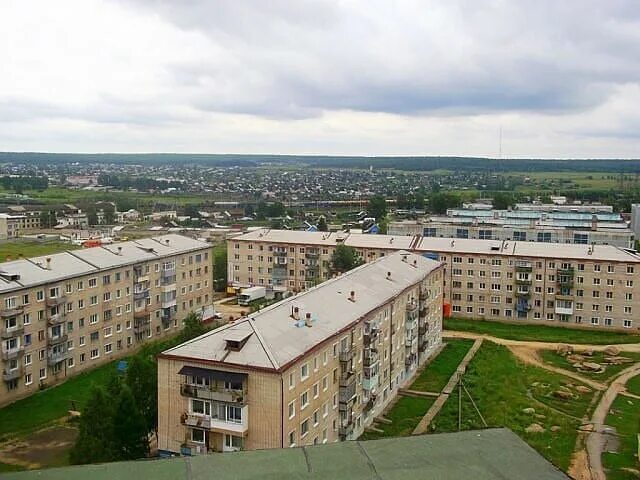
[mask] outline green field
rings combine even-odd
[[[472,340],[447,339],[445,345],[440,353],[427,366],[419,375],[410,388],[414,390],[439,393],[456,370],[457,366],[474,343]]]
[[[487,423],[491,427],[504,426],[511,429],[545,457],[564,471],[568,468],[576,440],[576,429],[580,423],[579,419],[587,413],[593,394],[579,394],[566,384],[570,383],[566,377],[518,361],[507,348],[486,341],[469,365],[464,376],[464,383]],[[458,390],[456,388],[430,427],[435,432],[458,431]],[[462,407],[462,430],[475,429],[485,427],[467,396],[463,392]],[[553,392],[567,388],[572,392],[573,398],[565,401],[555,397]],[[533,423],[539,423],[545,431],[540,433],[528,433],[524,430]],[[535,408],[535,413],[524,413],[526,408]],[[560,428],[557,432],[550,431],[553,426]],[[540,418],[535,415],[545,415]]]
[[[636,375],[638,376],[633,377],[628,381],[626,385],[627,391],[633,394],[640,396],[640,375]]]
[[[625,368],[629,367],[632,363],[616,365],[606,365],[605,371],[601,373],[597,373],[588,371],[579,371],[572,366],[572,362],[568,361],[566,357],[559,355],[554,351],[548,350],[541,350],[539,353],[545,363],[578,373],[586,377],[606,382]],[[593,352],[593,356],[586,356],[585,361],[603,364],[604,359],[607,355],[602,352]],[[633,359],[634,363],[640,361],[640,353],[624,352],[619,355]]]
[[[14,436],[23,435],[36,430],[54,421],[66,416],[72,407],[72,402],[75,402],[75,409],[81,410],[88,398],[93,384],[104,385],[116,369],[116,360],[74,377],[59,385],[36,393],[22,400],[17,401],[0,409],[0,441]]]
[[[77,249],[82,247],[70,243],[59,241],[33,241],[21,240],[19,241],[10,241],[0,243],[0,262],[6,261],[8,257],[15,260],[21,255],[25,257],[34,257],[56,253],[64,251]]]
[[[482,320],[473,320],[453,318],[444,319],[444,329],[450,330],[464,331],[479,334],[484,334],[506,339],[524,341],[555,342],[577,344],[587,344],[602,345],[628,343],[640,343],[640,335],[629,334],[618,332],[595,330],[572,329],[563,327],[555,327],[544,325],[518,324],[512,324]]]
[[[378,424],[376,428],[383,430],[383,433],[368,431],[360,436],[359,440],[368,440],[386,437],[409,436],[433,403],[435,399],[429,398],[403,397],[401,396],[390,410],[384,416],[392,421],[392,424]]]
[[[603,453],[602,460],[607,473],[607,480],[627,480],[638,479],[640,476],[639,472],[637,475],[622,469],[633,469],[640,471],[640,464],[637,457],[638,447],[638,439],[637,435],[640,431],[640,400],[633,399],[619,395],[613,403],[609,414],[606,419],[606,424],[616,428],[620,444],[617,453]]]

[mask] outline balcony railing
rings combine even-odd
[[[135,301],[146,299],[150,297],[150,292],[148,288],[143,290],[136,291],[135,290],[133,295]]]
[[[566,268],[558,268],[557,271],[557,275],[561,276],[564,275],[573,277],[575,272],[575,270],[573,267],[570,267]]]
[[[286,257],[287,255],[287,251],[285,250],[274,250],[273,254],[277,257]]]
[[[52,366],[57,364],[67,359],[69,355],[69,352],[65,351],[60,351],[62,352],[49,352],[47,356],[47,361],[49,366]]]
[[[21,355],[24,351],[24,346],[21,345],[20,347],[9,350],[2,351],[1,357],[5,361],[14,359]]]
[[[0,338],[5,339],[7,339],[19,336],[23,334],[24,332],[24,326],[18,326],[10,329],[3,329],[1,333],[0,334]]]
[[[24,308],[20,306],[21,307],[15,306],[17,307],[7,308],[0,310],[0,316],[4,318],[8,318],[13,317],[20,314],[24,311]]]
[[[406,305],[406,309],[407,313],[411,313],[416,312],[419,306],[418,302],[414,301],[410,302],[409,301]]]
[[[342,362],[348,362],[354,358],[356,352],[355,348],[351,346],[344,350],[341,350],[339,354],[339,360]]]
[[[47,320],[48,326],[52,326],[65,322],[66,320],[65,312],[63,311],[58,312],[60,313],[54,314],[49,314]]]
[[[18,378],[22,375],[22,366],[20,365],[19,364],[18,368],[11,370],[3,370],[3,371],[2,375],[3,381],[8,382],[14,380]]]
[[[528,273],[532,272],[532,266],[530,263],[526,262],[516,262],[515,267],[516,272],[528,272]]]
[[[48,297],[45,302],[48,307],[52,307],[63,304],[67,302],[67,297],[65,296],[57,296],[55,297]]]
[[[55,335],[56,336],[49,334],[48,337],[48,341],[50,345],[56,344],[63,343],[67,342],[68,338],[68,334],[64,333],[63,334]]]
[[[246,403],[246,392],[242,390],[219,389],[196,385],[188,384],[183,384],[181,387],[181,395],[189,397],[208,400],[242,404]]]

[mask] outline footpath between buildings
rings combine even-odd
[[[447,401],[451,393],[457,384],[459,372],[466,369],[471,360],[473,359],[483,342],[483,338],[480,338],[475,340],[473,345],[466,354],[433,404],[429,409],[413,431],[411,435],[419,435],[425,433],[432,421]]]

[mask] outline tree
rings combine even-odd
[[[458,207],[460,203],[459,197],[451,193],[445,192],[439,192],[431,195],[429,202],[430,210],[434,213],[442,214],[446,213],[447,209],[452,208]]]
[[[89,226],[93,226],[98,224],[98,218],[95,206],[90,206],[87,210],[87,219]]]
[[[226,246],[222,246],[224,247],[215,251],[214,258],[213,272],[216,291],[222,291],[226,288],[227,284],[227,267],[228,269],[227,260],[227,251]]]
[[[113,443],[114,433],[113,426],[113,406],[105,391],[100,387],[93,387],[89,400],[80,417],[79,432],[76,442],[70,453],[70,460],[72,464],[83,464],[112,461],[116,458]]]
[[[367,211],[368,211],[369,216],[375,217],[377,221],[380,221],[386,217],[387,211],[386,201],[385,198],[379,195],[376,195],[369,200],[368,207]]]
[[[331,258],[331,264],[334,271],[340,273],[346,272],[362,264],[363,262],[357,254],[356,250],[353,247],[342,244],[338,244],[334,251]]]
[[[324,215],[321,215],[318,220],[317,225],[317,227],[318,231],[327,232],[328,230],[328,225],[326,219]]]
[[[108,225],[113,225],[115,222],[115,208],[113,204],[107,203],[108,204],[104,204],[103,208],[104,216],[104,223]]]
[[[141,354],[133,356],[128,364],[125,382],[133,394],[136,404],[145,421],[146,432],[157,431],[157,365],[152,356]]]
[[[183,342],[189,340],[205,333],[207,329],[202,323],[198,317],[193,311],[187,315],[183,321],[184,326],[181,335]]]
[[[511,207],[514,203],[514,199],[512,195],[507,193],[498,192],[493,195],[493,200],[492,204],[494,209],[505,210]]]
[[[149,450],[148,431],[145,420],[139,409],[132,392],[128,385],[124,385],[117,400],[115,411],[113,418],[114,430],[114,437],[117,441],[116,445],[117,451],[117,458],[120,460],[132,460],[142,458],[148,456]]]

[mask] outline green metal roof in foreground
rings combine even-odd
[[[58,480],[88,479],[93,480],[140,480],[144,479],[163,480],[243,480],[346,479],[353,480],[366,479],[389,480],[430,479],[444,480],[455,479],[565,480],[569,478],[548,462],[507,428],[487,430],[364,441],[354,441],[300,448],[253,451],[149,461],[141,461],[70,467],[8,474],[2,478],[21,480],[37,479]]]

